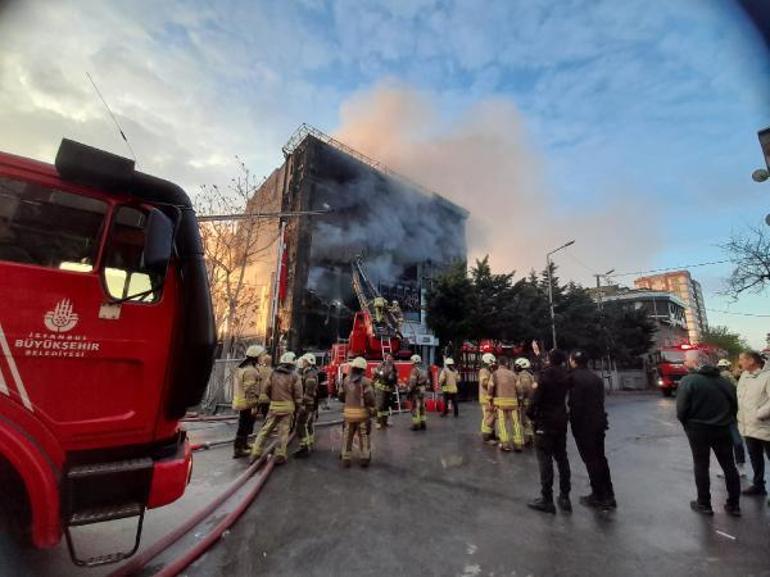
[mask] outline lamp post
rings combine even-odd
[[[597,306],[599,311],[601,327],[605,338],[605,355],[601,360],[601,365],[602,377],[607,380],[609,391],[612,391],[612,379],[611,372],[612,366],[609,348],[609,343],[607,340],[608,333],[603,314],[603,300],[601,288],[601,277],[609,278],[607,277],[616,270],[613,268],[603,274],[595,274],[597,291]],[[606,372],[605,369],[605,358],[606,356]]]
[[[574,244],[575,240],[572,240],[547,253],[546,258],[546,269],[548,281],[548,289],[549,305],[551,321],[553,350],[557,348],[555,317],[553,298],[553,286],[551,270],[551,256],[557,252]]]
[[[762,168],[755,170],[752,174],[752,179],[756,182],[763,182],[770,178],[770,127],[758,131],[758,137],[763,154],[766,166],[766,168]]]

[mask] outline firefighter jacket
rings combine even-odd
[[[439,376],[439,382],[442,392],[450,394],[457,393],[458,391],[459,373],[455,370],[444,367]]]
[[[303,395],[301,379],[292,366],[281,364],[273,370],[271,375],[265,385],[263,392],[270,402],[270,411],[276,414],[290,414],[294,413],[296,406],[301,404],[303,400]]]
[[[520,371],[517,375],[518,380],[517,387],[520,398],[525,399],[531,398],[534,391],[535,380],[533,374],[525,369]]]
[[[346,422],[361,422],[366,421],[369,417],[375,413],[375,400],[374,389],[370,380],[361,374],[353,374],[345,377],[339,394],[340,400],[344,402],[343,416]]]
[[[487,404],[489,401],[489,395],[488,388],[490,384],[492,374],[489,368],[483,366],[479,371],[479,380],[478,378],[479,386],[479,402],[482,404]]]
[[[495,406],[504,409],[513,409],[518,407],[518,402],[517,377],[515,373],[506,367],[501,366],[492,375],[488,388],[489,397],[493,400]]]
[[[393,362],[386,361],[377,366],[374,372],[374,388],[390,392],[394,391],[397,384],[397,373]]]
[[[303,391],[303,404],[308,411],[315,411],[317,403],[318,385],[318,368],[311,366],[304,369],[301,374],[302,387]]]
[[[232,406],[233,410],[240,411],[255,407],[259,398],[260,390],[261,375],[258,369],[250,363],[243,366],[239,366],[235,371],[233,377],[233,391]]]
[[[418,366],[414,366],[411,371],[408,382],[408,397],[424,398],[423,397],[429,384],[427,372]]]

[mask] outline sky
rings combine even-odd
[[[770,124],[770,60],[763,44],[736,7],[728,0],[467,0],[390,0],[200,1],[0,0],[0,150],[52,162],[61,137],[69,137],[122,154],[129,154],[85,74],[90,72],[131,142],[140,169],[178,182],[194,193],[201,184],[226,183],[236,171],[236,154],[257,174],[267,175],[282,162],[281,145],[305,121],[395,168],[470,210],[468,237],[471,259],[488,253],[495,270],[522,273],[544,266],[545,253],[571,239],[575,245],[555,255],[561,277],[592,285],[595,274],[612,269],[622,273],[724,260],[719,244],[750,225],[761,226],[770,206],[770,183],[754,184],[749,174],[763,162],[755,132]],[[759,348],[770,330],[770,318],[741,315],[770,315],[769,295],[747,295],[734,302],[720,295],[730,264],[693,267],[692,274],[703,283],[710,324],[728,325]],[[618,275],[612,281],[631,283],[634,275]]]

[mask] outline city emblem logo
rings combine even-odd
[[[44,318],[44,325],[52,332],[62,333],[70,331],[77,325],[79,318],[78,314],[73,312],[73,305],[69,299],[63,299],[58,302],[53,310],[45,313]]]

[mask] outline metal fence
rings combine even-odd
[[[208,385],[201,404],[201,409],[205,412],[210,413],[214,413],[230,406],[232,402],[232,394],[233,372],[244,359],[218,359],[215,363],[209,379]]]

